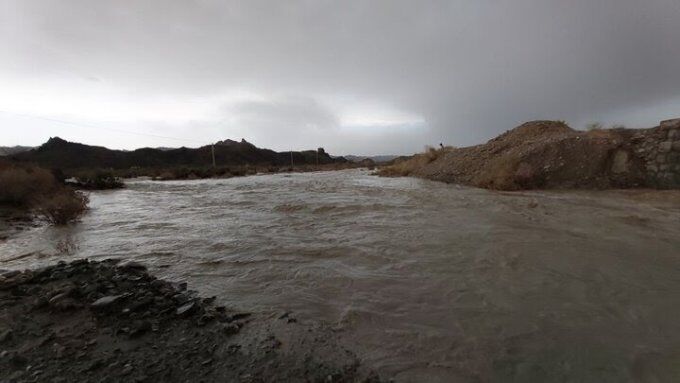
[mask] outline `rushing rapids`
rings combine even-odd
[[[260,176],[215,180],[156,182],[144,180],[130,181],[126,189],[91,193],[91,209],[81,223],[66,227],[37,226],[14,232],[6,228],[0,247],[0,269],[19,269],[79,258],[128,258],[146,264],[154,274],[176,281],[187,281],[204,296],[217,295],[228,306],[251,311],[292,311],[301,322],[326,322],[367,364],[397,381],[455,381],[480,380],[559,381],[666,381],[679,378],[676,359],[680,352],[680,325],[677,301],[680,290],[680,205],[677,192],[614,191],[602,192],[537,192],[501,193],[407,178],[377,178],[364,171],[352,171]]]

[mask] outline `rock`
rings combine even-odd
[[[17,354],[16,352],[12,354],[10,358],[10,362],[14,364],[14,365],[21,366],[25,365],[28,361],[26,358],[18,353]]]
[[[126,364],[122,370],[121,373],[123,375],[128,375],[133,372],[134,369],[132,365],[130,364]]]
[[[231,323],[224,326],[223,327],[223,331],[227,334],[235,334],[239,332],[240,331],[240,327],[236,324],[235,323]]]
[[[227,319],[230,321],[237,321],[251,316],[251,314],[249,313],[237,313],[232,315]]]
[[[20,274],[21,274],[21,272],[17,270],[10,270],[8,271],[4,271],[1,273],[0,274],[1,277],[8,279],[12,278]]]
[[[91,305],[92,308],[98,308],[96,309],[103,308],[109,306],[117,301],[124,296],[122,295],[117,295],[113,296],[106,296],[98,299],[94,302]]]
[[[85,367],[84,372],[95,370],[103,366],[104,363],[102,359],[96,359],[90,363]]]
[[[0,333],[0,344],[1,344],[12,339],[13,333],[14,332],[10,329],[8,329]]]
[[[672,150],[675,151],[680,151],[680,140],[676,141],[672,144]]]
[[[664,153],[670,152],[672,147],[673,143],[672,141],[664,141],[659,144],[659,152]]]
[[[64,293],[60,293],[52,297],[48,302],[51,306],[52,305],[59,301],[68,297],[70,293],[66,292],[62,292]]]
[[[215,316],[212,314],[207,313],[209,314],[205,314],[200,317],[197,323],[198,326],[203,326],[212,321],[215,319]]]
[[[190,314],[192,310],[193,310],[195,306],[195,302],[192,301],[183,305],[178,308],[177,307],[176,313],[178,316],[182,316]]]
[[[129,308],[133,311],[137,311],[150,305],[155,300],[151,297],[145,297],[133,303]]]
[[[629,170],[629,160],[628,162],[629,157],[628,152],[622,150],[618,150],[615,154],[613,159],[611,171],[615,174],[627,173]]]
[[[132,337],[136,337],[140,336],[149,331],[152,330],[152,324],[148,321],[145,320],[143,321],[134,322],[132,330],[130,332],[130,336]]]
[[[125,260],[118,263],[117,266],[124,269],[132,269],[139,270],[141,271],[146,270],[146,266],[145,266],[140,263],[133,260]]]
[[[661,128],[666,128],[670,129],[680,127],[680,118],[675,118],[677,119],[672,119],[661,121],[660,124]]]

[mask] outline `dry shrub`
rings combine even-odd
[[[493,161],[487,165],[483,171],[479,172],[477,176],[472,180],[472,184],[476,185],[480,187],[495,190],[515,190],[519,187],[516,182],[516,175],[518,168],[517,161],[515,160],[505,159]]]
[[[41,195],[53,193],[59,186],[54,177],[49,171],[35,167],[22,168],[24,167],[8,167],[0,170],[0,203],[12,204],[22,206],[27,206],[33,204]]]
[[[439,155],[437,149],[434,148],[430,146],[426,146],[424,153],[420,155],[424,157],[422,158],[428,163],[435,161],[438,157]]]
[[[35,166],[5,166],[0,168],[0,203],[13,205],[27,209],[33,209],[50,223],[61,225],[78,219],[87,208],[88,197],[77,192],[59,183],[51,172]]]
[[[586,126],[587,131],[592,131],[603,130],[604,128],[603,124],[602,124],[598,122],[594,122],[589,124]]]
[[[383,176],[391,177],[408,176],[430,163],[435,161],[444,155],[448,151],[452,149],[451,147],[446,147],[438,149],[428,146],[426,146],[424,152],[415,155],[410,158],[399,161],[387,166],[382,167],[377,174]]]
[[[71,189],[63,188],[60,192],[53,194],[44,196],[38,201],[36,206],[39,214],[47,221],[56,225],[63,225],[76,220],[80,218],[87,209],[87,205],[89,201],[87,196]]]
[[[588,137],[605,139],[609,139],[613,137],[614,137],[615,133],[613,131],[605,129],[593,129],[595,130],[590,130],[586,133]]]

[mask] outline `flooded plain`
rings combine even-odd
[[[361,169],[335,172],[266,175],[216,180],[154,182],[146,180],[129,181],[127,189],[90,193],[91,209],[81,223],[63,228],[39,226],[13,233],[0,242],[0,269],[24,268],[78,258],[131,258],[147,264],[154,274],[177,281],[187,281],[203,295],[217,295],[224,304],[246,310],[279,312],[290,311],[301,322],[322,322],[339,335],[370,366],[399,382],[512,381],[662,382],[680,381],[680,201],[677,192],[534,192],[502,193],[408,178],[378,178]]]

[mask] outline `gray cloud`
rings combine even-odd
[[[541,118],[564,119],[578,127],[591,120],[651,126],[661,119],[680,115],[680,27],[680,3],[676,0],[593,0],[379,1],[118,1],[4,1],[0,14],[0,85],[5,82],[2,92],[17,91],[25,80],[38,87],[49,82],[54,92],[73,89],[78,80],[92,84],[88,91],[73,91],[72,98],[99,99],[106,106],[113,91],[118,99],[177,99],[191,102],[215,98],[216,115],[195,115],[197,139],[210,139],[236,135],[279,149],[324,146],[336,152],[404,152],[418,150],[425,144],[443,141],[459,145],[478,143],[525,120]],[[392,126],[343,126],[353,108],[372,103],[382,106],[377,113],[362,109],[366,115],[394,112],[417,117],[423,124],[395,120]],[[258,96],[224,102],[219,95],[238,89]],[[172,127],[189,123],[166,121],[167,134],[185,134],[186,129]],[[91,141],[105,141],[106,132],[92,133]],[[125,123],[141,130],[145,127],[138,121]],[[82,121],[97,124],[97,119],[87,115]],[[69,118],[80,118],[74,111]]]

